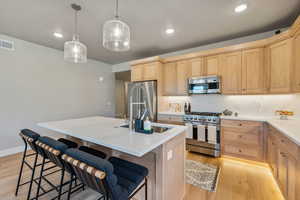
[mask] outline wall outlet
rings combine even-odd
[[[171,150],[170,149],[167,153],[167,160],[171,160],[173,157],[173,151]]]

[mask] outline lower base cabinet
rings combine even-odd
[[[300,147],[276,129],[270,125],[267,125],[262,122],[235,120],[223,120],[221,122],[221,143],[222,155],[228,155],[234,157],[251,160],[266,162],[269,164],[273,175],[283,195],[286,200],[300,200]]]
[[[277,181],[282,193],[286,200],[299,200],[300,198],[297,194],[297,190],[298,186],[297,179],[300,179],[297,176],[297,170],[298,160],[297,156],[298,152],[290,152],[294,150],[298,151],[298,149],[294,149],[293,145],[297,144],[286,145],[286,142],[291,143],[288,138],[286,138],[278,131],[271,127],[269,127],[268,135],[267,154],[267,161],[270,166],[272,170],[273,175]]]

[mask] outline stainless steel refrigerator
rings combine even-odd
[[[130,115],[130,104],[134,102],[134,105],[132,105],[133,119],[139,119],[144,112],[146,108],[147,110],[147,118],[148,116],[150,121],[157,121],[157,82],[155,81],[145,81],[143,82],[130,82],[125,85],[125,91],[127,108],[126,112],[128,118]],[[144,103],[144,105],[142,104],[135,104],[138,103]]]

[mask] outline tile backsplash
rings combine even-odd
[[[221,112],[226,109],[239,113],[239,115],[251,115],[270,116],[274,116],[276,110],[286,110],[295,112],[295,117],[300,117],[300,94],[288,94],[286,95],[203,95],[180,97],[162,97],[161,100],[162,104],[161,111],[170,111],[168,107],[169,103],[180,103],[183,108],[184,103],[188,101],[191,102],[192,107],[192,111],[211,112]]]

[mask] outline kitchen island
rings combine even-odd
[[[185,193],[185,177],[184,173],[185,155],[185,134],[186,128],[182,126],[153,123],[153,126],[169,128],[164,132],[160,133],[146,134],[137,133],[121,126],[124,121],[120,119],[96,116],[94,117],[39,123],[38,126],[63,134],[76,141],[84,143],[106,152],[109,156],[113,155],[129,161],[143,165],[149,169],[148,199],[157,200],[183,200]],[[140,191],[135,197],[135,199],[144,199],[144,191]]]

